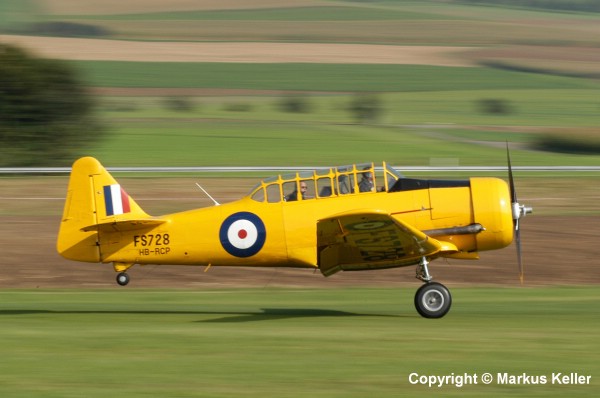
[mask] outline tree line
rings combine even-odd
[[[67,64],[57,60],[39,58],[18,47],[0,43],[0,166],[19,166],[70,165],[74,153],[80,150],[99,138],[105,132],[99,121],[95,118],[93,96],[87,92],[76,71]]]
[[[497,6],[506,6],[524,8],[540,9],[577,12],[600,12],[600,0],[460,0],[456,2],[475,4],[483,4]]]

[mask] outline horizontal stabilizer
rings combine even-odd
[[[131,220],[127,220],[111,221],[87,226],[81,229],[81,231],[86,232],[94,231],[101,232],[112,232],[117,231],[122,232],[135,230],[152,228],[156,226],[160,225],[166,222],[165,220],[155,219],[133,219]]]

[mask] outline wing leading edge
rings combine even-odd
[[[453,244],[436,240],[408,224],[394,218],[388,213],[376,210],[362,210],[340,214],[318,221],[317,228],[318,261],[321,272],[326,277],[342,270],[361,270],[391,268],[419,263],[422,257],[429,257],[441,252],[449,253],[459,251]]]

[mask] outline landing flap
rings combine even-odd
[[[361,210],[336,215],[319,221],[317,227],[317,239],[319,254],[318,260],[321,271],[326,277],[341,270],[360,270],[395,267],[416,264],[425,256],[431,256],[444,250],[456,250],[446,242],[442,243],[410,225],[393,217],[388,213],[378,210]]]

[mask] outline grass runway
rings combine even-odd
[[[598,390],[600,339],[600,293],[596,287],[564,287],[556,288],[452,288],[454,302],[451,312],[440,321],[419,318],[412,305],[414,289],[367,288],[299,289],[142,290],[138,289],[74,290],[5,290],[0,293],[0,395],[8,397],[54,397],[157,396],[186,397],[277,396],[281,397],[490,396],[595,396]],[[480,375],[484,373],[548,377],[547,385],[505,384],[497,382],[433,387],[409,382],[410,373],[421,375]],[[590,385],[552,385],[552,373],[591,375]]]

